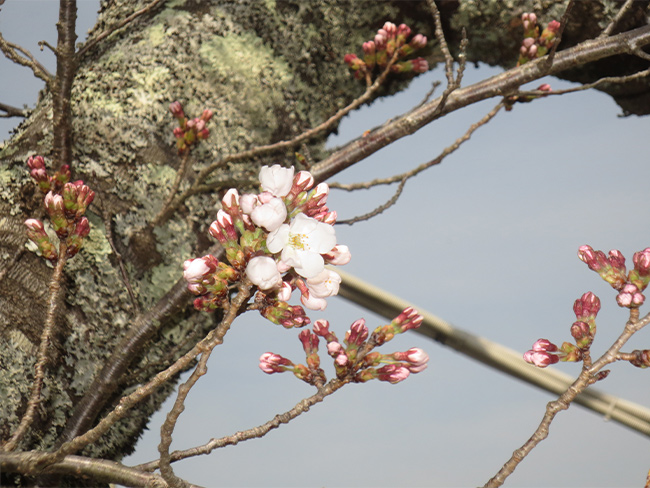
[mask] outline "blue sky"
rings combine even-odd
[[[559,343],[570,339],[573,300],[592,290],[602,300],[594,351],[604,351],[621,331],[628,314],[615,305],[615,293],[577,258],[577,248],[584,243],[605,251],[618,247],[631,263],[632,254],[650,245],[648,204],[647,118],[618,118],[620,110],[608,96],[594,90],[517,105],[511,113],[501,113],[444,162],[409,181],[398,203],[376,218],[350,227],[337,225],[338,241],[349,246],[354,257],[345,270],[418,305],[459,327],[522,352],[541,336]],[[178,475],[203,486],[262,487],[458,487],[483,485],[534,431],[551,396],[415,334],[405,334],[382,348],[386,352],[421,346],[431,357],[429,369],[397,385],[376,382],[348,386],[299,418],[262,438],[175,465]],[[311,388],[289,375],[265,375],[257,367],[259,355],[269,350],[300,361],[302,350],[295,331],[286,331],[250,314],[242,317],[210,360],[209,371],[192,392],[174,436],[173,449],[181,449],[263,423],[313,393]],[[576,405],[559,415],[548,438],[517,469],[507,487],[575,487],[642,486],[648,470],[647,439]],[[498,102],[490,99],[447,116],[341,173],[334,180],[349,183],[402,172],[435,157]],[[0,29],[8,40],[20,43],[47,61],[53,57],[37,51],[36,40],[55,40],[56,2],[6,0],[0,15]],[[342,144],[418,103],[435,80],[445,80],[440,68],[417,78],[407,92],[362,109],[346,118],[331,146]],[[599,389],[645,405],[650,404],[647,372],[619,363]],[[40,85],[25,69],[0,61],[0,101],[14,105],[33,104]],[[332,191],[328,205],[344,219],[364,213],[383,203],[394,192],[394,187],[355,192]],[[386,321],[341,299],[334,299],[326,311],[311,318],[327,318],[340,338],[355,319],[365,316],[370,329]],[[161,412],[154,417],[135,454],[124,461],[128,464],[155,459]],[[80,1],[80,33],[90,27],[97,2]],[[501,71],[493,67],[467,68],[464,86]],[[648,347],[648,331],[642,331],[625,350]],[[561,364],[555,367],[572,375],[579,372],[579,364]],[[2,138],[16,119],[0,119]],[[571,86],[549,77],[553,89]]]

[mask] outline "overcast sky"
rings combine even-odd
[[[631,263],[632,253],[650,246],[648,189],[647,118],[619,118],[620,108],[605,94],[591,91],[520,104],[477,131],[469,142],[439,165],[409,181],[397,204],[369,222],[337,227],[338,242],[349,246],[354,257],[345,270],[465,329],[524,353],[541,336],[559,343],[570,340],[573,300],[592,290],[603,301],[593,353],[605,350],[621,331],[628,314],[616,305],[614,291],[577,259],[576,250],[584,243],[605,251],[618,247]],[[397,385],[378,382],[347,386],[298,419],[258,439],[175,465],[177,475],[204,486],[261,487],[462,487],[483,485],[534,431],[551,396],[413,333],[402,335],[381,349],[386,352],[421,346],[431,357],[429,369]],[[270,350],[299,362],[305,358],[295,331],[287,331],[250,314],[241,317],[209,362],[209,372],[192,391],[186,409],[177,426],[172,449],[182,449],[264,423],[313,393],[313,389],[288,374],[267,376],[257,368],[259,355]],[[522,487],[642,487],[648,470],[648,439],[576,405],[558,416],[547,439],[519,467],[506,486]],[[334,178],[337,182],[357,182],[403,172],[435,157],[498,102],[491,99],[450,115],[383,150]],[[28,48],[53,70],[52,55],[38,52],[37,40],[55,41],[56,2],[6,0],[0,13],[0,30],[6,39]],[[342,144],[418,103],[435,80],[445,80],[439,68],[417,78],[408,91],[347,116],[331,146]],[[0,103],[33,106],[41,81],[3,59],[0,63]],[[618,363],[599,389],[650,406],[649,372]],[[370,211],[392,195],[394,186],[349,194],[333,191],[328,205],[344,219]],[[340,299],[333,299],[325,312],[310,317],[330,319],[331,327],[341,338],[351,323],[362,315],[371,329],[387,321]],[[156,458],[161,411],[153,419],[135,454],[123,462],[136,464]],[[96,1],[80,1],[79,34],[91,27],[97,7]],[[464,86],[500,72],[498,68],[467,69]],[[648,331],[642,331],[625,350],[648,347]],[[562,363],[554,367],[577,376],[580,365]],[[18,119],[0,119],[1,139]],[[556,90],[570,84],[547,79]]]

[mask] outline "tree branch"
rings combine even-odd
[[[589,367],[585,366],[577,379],[556,401],[550,402],[547,406],[546,412],[539,426],[527,442],[513,453],[512,457],[508,460],[497,474],[485,484],[483,488],[495,488],[503,485],[506,479],[515,469],[522,460],[542,441],[548,436],[550,425],[557,414],[562,410],[566,410],[577,396],[595,381],[596,375],[604,366],[618,360],[618,353],[625,343],[638,331],[650,323],[650,313],[640,320],[638,318],[638,309],[630,309],[630,317],[622,333],[607,351],[595,362]]]
[[[180,451],[174,451],[170,457],[170,462],[175,462],[187,458],[211,453],[214,449],[225,447],[229,445],[235,445],[242,441],[248,440],[264,436],[273,429],[278,428],[281,424],[285,424],[296,418],[301,414],[306,412],[314,405],[321,402],[328,396],[335,392],[348,382],[337,379],[332,379],[315,394],[302,400],[290,410],[281,414],[276,415],[273,419],[257,427],[238,432],[230,436],[226,436],[218,439],[212,439],[204,445]],[[133,468],[144,471],[152,471],[159,468],[160,464],[160,460],[156,460],[136,466]]]
[[[72,86],[77,67],[75,52],[75,42],[77,38],[75,30],[77,10],[76,0],[60,0],[59,17],[57,24],[58,39],[56,52],[57,64],[56,77],[52,86],[53,124],[53,151],[55,166],[71,165],[72,160],[72,125],[71,96]]]
[[[51,339],[56,324],[57,312],[60,304],[61,292],[61,286],[66,259],[67,245],[62,241],[59,247],[59,257],[55,267],[49,284],[48,305],[46,320],[42,330],[40,343],[37,354],[37,359],[35,367],[35,374],[31,391],[26,410],[16,430],[9,440],[2,446],[2,450],[8,452],[14,450],[29,428],[34,419],[37,408],[40,402],[45,373],[45,367],[49,358]]]
[[[52,82],[54,78],[52,74],[40,63],[36,59],[30,52],[18,45],[5,40],[0,32],[0,50],[4,53],[7,58],[16,63],[30,68],[35,76],[41,79],[48,85]],[[19,57],[18,52],[24,55]]]
[[[312,174],[317,181],[323,181],[400,138],[413,133],[429,123],[447,114],[464,107],[489,98],[507,95],[522,85],[550,74],[556,74],[573,67],[611,56],[622,54],[633,54],[631,45],[638,47],[650,44],[650,26],[645,26],[615,36],[590,40],[572,48],[557,53],[552,67],[547,71],[544,66],[545,58],[538,59],[475,84],[455,91],[450,95],[443,109],[436,113],[441,97],[411,111],[372,131],[364,137],[351,142],[312,168]]]
[[[6,113],[0,116],[0,117],[4,118],[15,117],[26,117],[27,115],[25,110],[2,103],[0,103],[0,109]]]

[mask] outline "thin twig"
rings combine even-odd
[[[57,312],[60,304],[61,286],[63,278],[63,269],[65,265],[67,247],[65,242],[61,242],[59,248],[59,257],[50,280],[48,298],[48,307],[45,324],[42,331],[35,368],[35,375],[27,408],[16,430],[9,440],[2,446],[2,450],[9,452],[15,449],[28,430],[34,419],[37,408],[40,402],[45,373],[45,367],[49,358],[51,338],[56,324]]]
[[[290,140],[286,140],[267,145],[259,146],[242,152],[227,156],[202,169],[198,174],[193,184],[177,197],[171,204],[152,219],[149,227],[161,225],[171,218],[175,210],[188,198],[198,192],[197,188],[202,185],[207,177],[218,168],[228,163],[265,155],[274,152],[294,147],[330,129],[343,117],[353,110],[370,100],[384,82],[398,56],[397,50],[393,57],[375,81],[363,94],[348,105],[338,111],[327,120],[315,127],[306,131]]]
[[[27,114],[25,110],[2,103],[0,103],[0,109],[6,113],[4,114],[0,114],[0,117],[4,118],[15,117],[27,117]]]
[[[449,50],[442,26],[442,23],[440,13],[434,0],[427,0],[427,3],[433,15],[435,28],[435,35],[445,59],[445,72],[448,86],[455,84],[453,69],[454,60]]]
[[[114,26],[104,31],[95,37],[87,41],[83,47],[77,54],[79,58],[99,42],[107,37],[117,30],[124,27],[140,16],[148,12],[166,0],[153,0],[150,4],[135,12]]]
[[[464,142],[468,140],[475,131],[480,127],[488,123],[505,105],[501,102],[477,122],[471,125],[465,134],[459,138],[452,144],[446,148],[435,158],[407,172],[387,178],[376,179],[369,182],[350,184],[342,184],[334,182],[329,185],[332,188],[341,189],[347,191],[353,191],[361,189],[366,189],[380,185],[386,185],[412,178],[421,172],[432,166],[440,163],[450,154],[460,147]]]
[[[184,403],[191,389],[203,375],[207,374],[207,362],[213,350],[213,347],[202,352],[201,357],[195,369],[186,382],[179,386],[177,397],[173,406],[167,415],[165,420],[160,429],[160,443],[158,447],[160,455],[160,470],[163,477],[171,486],[175,487],[177,486],[185,488],[182,480],[175,475],[170,463],[171,459],[169,450],[172,440],[172,434],[180,414],[184,411],[185,407]]]
[[[35,76],[41,79],[48,85],[54,80],[53,76],[30,52],[18,45],[5,40],[0,32],[0,50],[4,53],[6,57],[16,63],[30,68]],[[24,56],[19,56],[17,52],[21,53]]]
[[[281,414],[276,415],[273,419],[259,426],[227,436],[217,439],[212,439],[207,443],[203,445],[180,451],[175,451],[171,454],[170,461],[175,462],[187,458],[195,456],[209,454],[215,449],[237,444],[242,441],[262,437],[272,430],[279,427],[281,424],[285,424],[296,418],[303,413],[307,412],[312,406],[323,401],[326,397],[332,394],[346,384],[346,382],[338,379],[332,379],[315,394],[301,401],[290,410]],[[132,468],[144,471],[152,471],[159,468],[160,464],[160,460],[156,460],[136,466]]]
[[[547,91],[536,90],[522,91],[518,91],[506,96],[535,96],[539,97],[557,95],[562,95],[586,90],[595,88],[603,84],[608,84],[625,83],[646,77],[650,75],[650,68],[630,75],[614,77],[605,77],[591,83],[567,89]]]
[[[397,189],[392,197],[386,202],[373,210],[372,211],[362,215],[354,217],[350,219],[336,221],[338,222],[335,223],[340,224],[351,225],[358,222],[367,220],[378,215],[395,204],[401,195],[407,178],[403,178],[400,182]]]
[[[638,309],[631,309],[629,319],[622,333],[607,351],[589,368],[584,368],[576,381],[555,401],[551,402],[547,405],[546,412],[540,424],[528,441],[513,453],[512,457],[508,460],[497,474],[485,484],[483,488],[495,488],[503,485],[506,479],[515,469],[520,462],[542,441],[548,436],[550,425],[557,414],[562,410],[566,410],[577,396],[595,381],[597,373],[601,371],[603,367],[617,360],[618,354],[623,345],[637,332],[650,323],[650,313],[639,321],[638,314]]]
[[[610,23],[603,31],[600,35],[600,37],[606,37],[610,35],[625,15],[631,8],[635,2],[635,0],[626,0],[625,4],[621,7]]]

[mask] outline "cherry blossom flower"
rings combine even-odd
[[[262,189],[271,193],[276,197],[285,197],[291,189],[293,182],[294,168],[283,168],[278,163],[270,167],[268,166],[263,166],[260,171],[259,176]]]
[[[267,256],[256,256],[250,260],[246,269],[246,274],[252,283],[256,285],[262,290],[267,290],[278,287],[282,284],[281,276],[273,259]]]
[[[287,209],[281,198],[273,197],[269,202],[255,207],[250,214],[252,220],[257,226],[264,227],[267,231],[271,232],[279,228],[284,222],[287,216]]]
[[[324,260],[321,254],[331,251],[336,244],[335,232],[332,226],[320,222],[299,212],[290,224],[284,224],[270,234],[267,239],[267,247],[271,253],[277,253],[281,251],[281,260],[284,265],[293,267],[298,274],[308,279],[316,276],[324,270]]]

